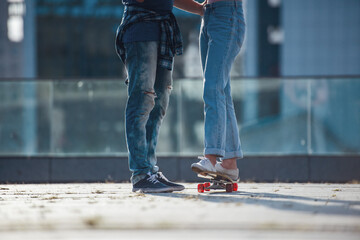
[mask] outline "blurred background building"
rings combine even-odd
[[[121,20],[123,8],[120,0],[0,0],[0,156],[127,156],[124,132],[124,110],[126,102],[125,69],[115,53],[114,46],[115,31]],[[244,149],[246,156],[287,156],[291,155],[308,156],[316,155],[337,156],[360,156],[360,0],[339,1],[335,0],[244,0],[247,30],[245,42],[232,70],[234,99]],[[202,153],[203,126],[202,79],[198,51],[198,37],[201,21],[199,17],[174,8],[184,39],[184,54],[175,60],[174,85],[170,108],[162,128],[160,138],[158,152],[162,156],[195,156]]]

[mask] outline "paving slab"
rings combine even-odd
[[[0,239],[143,239],[184,239],[190,237],[204,239],[330,239],[360,239],[360,184],[309,184],[273,183],[239,183],[239,191],[231,193],[217,191],[198,193],[196,183],[185,183],[186,189],[180,192],[153,194],[132,193],[130,183],[94,183],[92,184],[46,184],[0,185]]]

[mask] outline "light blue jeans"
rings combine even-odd
[[[164,68],[158,66],[157,62],[158,54],[158,42],[135,42],[125,43],[126,61],[125,65],[127,70],[129,83],[128,88],[128,98],[126,110],[126,136],[129,155],[129,167],[132,172],[131,180],[133,184],[146,177],[146,173],[150,172],[155,173],[160,169],[156,166],[157,160],[155,155],[159,129],[167,109],[172,88],[172,72]]]
[[[236,57],[239,53],[244,39],[245,25],[242,5],[242,1],[221,1],[206,5],[205,13],[202,22],[200,37],[200,49],[201,59],[204,77],[204,90],[203,97],[205,105],[205,145],[204,154],[218,155],[221,159],[242,158],[243,154],[241,148],[239,133],[231,92],[230,81],[230,74],[231,68]]]

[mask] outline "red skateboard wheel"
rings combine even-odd
[[[198,184],[198,192],[200,193],[204,193],[204,188],[205,188],[204,184]]]
[[[237,191],[238,189],[238,184],[237,183],[233,183],[233,191]]]

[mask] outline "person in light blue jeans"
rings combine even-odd
[[[205,7],[205,12],[202,22],[200,37],[200,48],[201,60],[204,77],[204,88],[203,97],[205,105],[205,142],[204,157],[199,162],[192,164],[192,170],[196,172],[207,171],[220,172],[230,176],[233,180],[237,180],[239,176],[239,172],[236,160],[243,157],[240,141],[238,126],[231,94],[230,77],[230,71],[236,57],[239,53],[244,39],[245,31],[245,23],[242,5],[242,1],[236,0],[208,0],[208,4]],[[217,162],[217,158],[221,158],[222,162]]]

